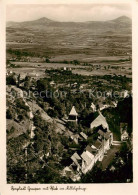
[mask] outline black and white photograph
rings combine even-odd
[[[123,3],[79,4],[54,4],[7,4],[6,9],[6,110],[6,179],[7,184],[89,184],[122,183],[133,183],[133,108],[132,85],[133,80],[132,75],[132,8],[130,4]]]

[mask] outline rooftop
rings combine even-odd
[[[90,147],[90,145],[87,145],[86,150],[87,151],[94,155],[97,153],[97,149],[94,147]]]
[[[75,107],[73,106],[69,114],[69,115],[73,115],[78,116],[78,112],[77,114]]]
[[[101,130],[99,130],[98,133],[100,135],[106,139],[109,139],[110,135],[110,132],[104,132]]]
[[[79,165],[78,161],[82,160],[81,159],[81,157],[75,152],[71,157],[72,161],[77,165]]]
[[[82,158],[86,163],[88,166],[91,162],[91,159],[87,154],[86,152],[83,152],[81,156]]]
[[[95,142],[95,143],[92,144],[98,149],[102,146],[102,142],[101,141],[97,139]]]
[[[87,140],[88,137],[85,133],[81,132],[80,134],[83,138]]]
[[[108,125],[105,118],[101,113],[100,111],[99,114],[96,118],[94,118],[96,119],[91,122],[91,126],[97,127],[101,125],[105,128],[109,127],[108,126]]]

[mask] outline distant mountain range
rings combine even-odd
[[[34,26],[39,25],[37,26],[46,25],[53,26],[54,24],[55,28],[57,25],[57,27],[62,26],[78,26],[78,27],[83,25],[85,26],[89,25],[90,26],[98,27],[100,25],[104,25],[108,27],[111,26],[118,25],[122,27],[130,27],[132,22],[130,18],[125,16],[120,16],[122,17],[119,17],[113,20],[103,21],[95,21],[79,22],[62,22],[51,20],[45,17],[43,17],[39,19],[31,21],[19,22],[15,22],[11,21],[7,22],[7,27],[30,27],[36,25]]]
[[[73,37],[77,37],[75,39],[81,39],[78,41],[81,41],[82,37],[83,37],[87,38],[88,36],[95,35],[105,35],[110,36],[119,34],[126,35],[131,35],[132,31],[132,21],[129,17],[123,16],[120,17],[113,20],[103,21],[97,21],[77,22],[64,22],[54,21],[49,19],[45,17],[43,17],[39,19],[31,21],[19,22],[7,22],[7,33],[8,33],[7,37],[9,37],[11,33],[11,32],[16,36],[17,32],[21,34],[26,32],[25,31],[39,34],[44,33],[46,33],[50,38],[54,33],[54,38],[58,41],[59,39],[63,39],[64,36],[65,38],[65,43],[68,38],[69,35],[70,37],[70,41]]]
[[[103,21],[98,21],[76,22],[64,22],[54,21],[44,17],[36,20],[31,21],[19,22],[7,22],[6,34],[7,48],[18,49],[32,53],[36,53],[40,55],[49,56],[61,56],[57,60],[62,59],[68,59],[66,60],[75,59],[83,59],[86,55],[95,56],[107,56],[128,55],[125,53],[131,53],[131,47],[132,23],[131,19],[125,16],[122,16],[113,20]],[[61,57],[63,55],[69,56],[67,58]],[[79,55],[79,57],[75,56]]]

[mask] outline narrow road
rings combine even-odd
[[[122,145],[114,145],[116,146],[112,146],[112,147],[107,153],[105,157],[104,155],[104,157],[101,163],[102,163],[102,169],[105,170],[111,162],[115,156],[115,153],[119,151],[120,150],[120,146]]]

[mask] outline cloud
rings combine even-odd
[[[31,5],[28,4],[24,5],[8,5],[6,11],[7,21],[25,21],[38,19],[42,17],[46,17],[53,20],[60,21],[76,21],[80,22],[83,21],[104,20],[108,20],[116,18],[120,16],[125,15],[131,17],[131,8],[130,6],[125,4],[123,6],[122,4],[118,5],[111,4],[109,5],[97,5],[87,4],[73,5],[75,4],[69,5],[54,5],[56,4],[50,5]]]

